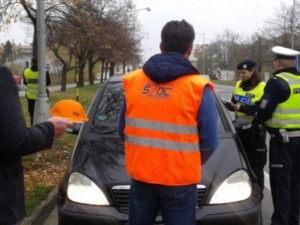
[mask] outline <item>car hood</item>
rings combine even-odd
[[[124,154],[124,146],[123,141],[119,138],[99,138],[96,140],[79,140],[73,156],[70,168],[71,172],[79,172],[85,175],[91,179],[100,186],[104,184],[108,185],[121,184],[127,184],[131,181],[125,169]]]
[[[73,156],[70,168],[71,172],[79,172],[84,174],[94,181],[99,187],[104,186],[111,187],[115,185],[122,185],[130,183],[130,178],[126,172],[124,158],[124,146],[123,141],[119,138],[99,138],[96,140],[79,140]],[[220,143],[218,147],[213,154],[202,167],[202,178],[200,183],[206,186],[210,190],[214,190],[216,186],[220,185],[230,174],[240,169],[246,168],[245,163],[241,159],[241,155],[233,138],[223,138],[219,139]]]

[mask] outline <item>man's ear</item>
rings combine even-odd
[[[188,49],[185,54],[185,57],[188,58],[189,58],[190,54],[191,55],[193,47],[193,43]]]
[[[163,54],[164,50],[161,42],[160,44],[159,48],[160,46],[160,50]]]

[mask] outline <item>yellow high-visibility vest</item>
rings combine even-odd
[[[264,92],[265,82],[260,82],[256,87],[251,90],[247,91],[244,91],[240,86],[241,81],[238,81],[236,84],[233,95],[234,95],[234,99],[236,100],[238,105],[254,105],[258,102],[259,102]],[[252,115],[248,115],[244,113],[240,112],[236,112],[236,117],[240,118],[241,117],[248,119],[250,121],[254,120]]]
[[[24,72],[25,80],[26,78],[27,88],[26,95],[28,99],[36,99],[38,94],[38,71],[33,71],[29,68],[27,68]]]
[[[284,102],[277,105],[277,107],[273,113],[271,119],[266,122],[267,127],[277,128],[296,129],[300,129],[300,76],[295,75],[290,73],[281,73],[274,76],[284,80],[289,84],[290,90],[290,95],[288,99]]]

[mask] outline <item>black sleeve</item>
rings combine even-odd
[[[234,104],[238,103],[237,102],[234,97],[234,95],[233,93],[231,100],[232,103]]]
[[[26,155],[47,148],[51,147],[53,141],[54,133],[54,128],[53,124],[49,122],[45,122],[30,128],[27,127],[22,111],[21,104],[18,93],[18,88],[14,81],[11,73],[8,69],[4,67],[0,67],[0,103],[1,107],[0,112],[0,122],[1,126],[0,133],[0,157],[13,157]]]
[[[283,80],[283,79],[275,77],[272,77],[267,83],[264,90],[264,94],[261,99],[260,104],[258,108],[257,113],[254,118],[257,122],[262,123],[271,118],[273,113],[275,110],[278,104],[283,102],[287,100],[289,98],[290,94],[290,89],[288,83]]]
[[[248,115],[255,115],[255,114],[258,109],[258,105],[241,105],[239,111]]]

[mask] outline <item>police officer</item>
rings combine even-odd
[[[231,100],[232,104],[228,106],[229,110],[235,111],[236,118],[243,118],[252,121],[260,100],[263,95],[263,91],[265,86],[265,82],[263,81],[255,67],[256,63],[249,59],[247,59],[242,61],[237,65],[237,69],[241,80],[237,82],[234,91],[233,95]],[[256,129],[251,128],[244,130],[239,131],[238,134],[241,141],[245,150],[249,163],[253,172],[255,176],[254,178],[257,182],[260,188],[261,199],[263,195],[264,183],[264,167],[266,163],[267,154],[267,150],[265,141],[266,137],[266,131],[265,126],[261,125],[258,127],[257,125]]]
[[[274,207],[274,211],[271,220],[273,225],[299,225],[300,182],[300,74],[295,67],[296,57],[300,52],[279,46],[271,48],[274,55],[274,63],[275,73],[268,81],[265,87],[263,96],[257,113],[253,121],[254,126],[258,123],[265,122],[267,129],[271,136],[270,143],[270,178],[271,190]]]
[[[38,73],[38,69],[37,58],[32,58],[31,64],[30,68],[25,69],[23,77],[24,85],[27,85],[26,96],[28,104],[28,111],[30,115],[31,125],[32,127],[33,123],[33,120],[35,103],[38,93],[38,77],[39,77]],[[48,70],[46,76],[46,86],[50,86],[51,82]],[[47,94],[49,98],[49,91],[47,88]]]

